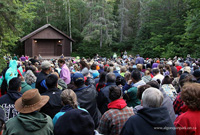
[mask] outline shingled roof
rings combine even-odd
[[[47,24],[43,26],[34,31],[20,39],[21,43],[22,42],[33,36],[43,30],[49,27],[50,27],[64,36],[73,42],[76,42],[74,40],[65,34],[61,31],[49,24]]]

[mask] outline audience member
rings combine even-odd
[[[76,73],[72,75],[72,81],[76,88],[75,90],[74,88],[74,92],[76,93],[79,105],[80,105],[80,107],[85,109],[89,112],[93,119],[95,124],[95,129],[98,126],[100,118],[101,118],[101,114],[97,106],[97,103],[96,98],[98,94],[94,86],[92,85],[86,86],[84,83],[84,76],[80,73]]]
[[[105,112],[100,121],[98,129],[99,133],[106,135],[119,135],[121,130],[123,126],[130,116],[134,115],[132,108],[128,107],[125,101],[122,97],[122,93],[121,89],[117,86],[111,86],[109,89],[109,97],[111,101],[108,105],[108,109],[110,109],[106,112]]]
[[[47,76],[46,81],[46,85],[48,88],[49,89],[45,92],[41,94],[44,95],[46,95],[50,97],[49,101],[41,108],[40,112],[42,112],[48,115],[52,118],[56,115],[55,114],[59,112],[62,107],[61,100],[60,96],[62,91],[57,88],[58,82],[58,78],[55,74],[51,74]]]
[[[131,76],[131,80],[129,80],[128,84],[130,87],[132,83],[134,83],[132,88],[128,89],[129,90],[124,91],[124,98],[126,101],[128,106],[131,107],[135,107],[136,105],[140,105],[141,102],[140,101],[137,97],[136,95],[137,93],[137,87],[142,86],[140,85],[144,85],[146,84],[141,78],[140,71],[136,69],[132,71]]]
[[[189,109],[184,113],[177,117],[177,118],[174,123],[174,124],[176,127],[176,135],[199,135],[200,133],[200,128],[199,130],[200,124],[200,101],[199,103],[200,95],[200,84],[196,83],[187,83],[182,87],[181,98],[186,105],[187,105]]]
[[[5,121],[7,121],[11,118],[17,116],[18,113],[16,109],[15,108],[15,101],[23,95],[20,93],[21,89],[21,80],[19,78],[15,77],[16,78],[12,78],[9,82],[9,84],[7,94],[3,95],[0,99],[0,104],[5,111]]]
[[[163,95],[158,89],[150,87],[143,92],[142,97],[142,103],[143,109],[139,110],[136,115],[130,117],[123,127],[122,132],[121,130],[121,135],[134,135],[132,134],[141,135],[175,135],[176,133],[174,129],[173,130],[174,126],[171,120],[168,112],[166,108],[165,107],[161,107],[161,105],[163,101]]]
[[[42,70],[38,75],[36,82],[36,88],[39,90],[40,94],[46,92],[46,90],[49,88],[47,88],[45,80],[48,75],[50,74],[52,69],[51,68],[51,63],[47,61],[43,61],[41,67],[42,65]]]
[[[60,78],[63,79],[66,84],[69,84],[71,80],[70,72],[69,69],[65,63],[65,60],[63,59],[59,59],[58,62],[58,64],[61,69],[60,74]]]
[[[18,99],[15,103],[15,107],[18,112],[20,112],[17,116],[9,120],[5,125],[5,129],[3,133],[5,135],[9,135],[13,134],[18,135],[53,135],[53,126],[52,119],[47,115],[39,112],[38,110],[42,107],[48,102],[49,98],[48,96],[41,96],[37,89],[31,89],[33,90],[29,90],[24,93],[21,98]]]
[[[54,116],[53,121],[54,126],[55,124],[59,118],[60,117],[64,114],[66,114],[64,113],[73,109],[79,109],[87,112],[88,111],[82,108],[78,107],[78,104],[77,97],[74,91],[70,89],[65,89],[67,90],[62,91],[61,96],[60,94],[62,104],[63,106],[60,111],[61,112],[59,112]]]
[[[116,86],[116,77],[114,73],[107,73],[106,76],[105,80],[106,82],[106,86],[101,89],[100,91],[105,95],[109,102],[111,102],[109,98],[109,88],[113,86]]]
[[[86,112],[82,110],[78,109],[74,109],[67,111],[64,115],[59,118],[55,125],[54,130],[54,135],[95,135],[94,128],[95,130],[95,125],[93,120],[89,113]]]

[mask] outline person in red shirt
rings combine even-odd
[[[196,83],[187,83],[183,86],[181,94],[181,98],[187,106],[189,108],[186,112],[182,114],[175,120],[174,124],[176,128],[176,135],[199,135],[200,133],[200,113],[200,101],[199,103],[200,95],[200,84]]]
[[[109,110],[104,113],[99,123],[99,126],[97,130],[99,131],[99,133],[107,135],[119,135],[123,126],[128,119],[133,115],[134,115],[133,109],[129,107],[128,107],[126,102],[123,98],[122,96],[122,92],[120,88],[121,87],[115,86],[111,86],[109,89],[109,99],[112,101],[108,104],[108,108]]]
[[[182,66],[180,66],[178,62],[175,62],[175,66],[177,70],[178,73],[181,68],[182,70]]]

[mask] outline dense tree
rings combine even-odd
[[[111,56],[113,52],[119,53],[122,51],[127,50],[129,54],[135,55],[139,53],[145,57],[163,57],[186,56],[188,53],[195,57],[199,57],[200,33],[200,5],[198,0],[8,0],[0,0],[0,38],[1,56],[8,52],[12,53],[13,48],[17,49],[22,48],[22,44],[18,42],[21,37],[42,26],[48,22],[70,36],[76,41],[73,45],[73,56],[78,55],[88,57],[92,57],[97,53],[104,56]],[[24,52],[22,50],[17,52]]]
[[[184,53],[187,54],[192,54],[193,57],[200,57],[199,51],[200,49],[200,2],[197,0],[188,0],[190,1],[185,1],[188,3],[189,9],[187,12],[187,17],[185,23],[185,28],[186,26],[185,32],[182,38],[183,44],[184,49],[185,47]]]
[[[5,0],[1,0],[0,3],[0,64],[0,69],[4,68],[5,65],[3,64],[4,62],[2,60],[3,56],[7,53],[16,53],[13,48],[16,48],[18,44],[17,43],[21,36],[23,36],[25,32],[30,32],[33,22],[34,18],[36,17],[36,13],[32,11],[36,8],[36,4],[38,4],[32,0],[27,1],[13,0],[9,1]]]

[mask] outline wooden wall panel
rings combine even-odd
[[[66,37],[64,36],[60,33],[56,31],[50,27],[49,27],[34,35],[25,41],[25,54],[26,54],[32,57],[32,56],[39,55],[39,54],[42,56],[59,56],[63,54],[66,56],[70,56],[70,40]],[[57,42],[60,40],[62,42]],[[35,42],[36,41],[38,42]]]
[[[33,56],[32,51],[32,43],[31,39],[29,39],[25,41],[25,54],[26,54],[31,57]]]
[[[34,39],[64,39],[65,37],[64,36],[53,29],[49,27],[45,29],[33,36],[31,37]]]

